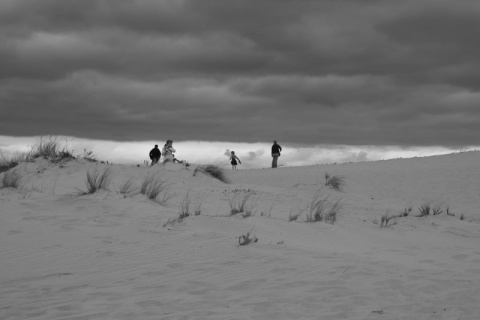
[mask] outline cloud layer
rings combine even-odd
[[[335,1],[319,1],[137,0],[4,0],[0,5],[0,135],[16,136],[61,135],[120,141],[157,140],[193,140],[247,142],[278,140],[298,144],[390,145],[413,146],[441,145],[454,147],[478,144],[480,112],[480,18],[480,4],[475,0]]]

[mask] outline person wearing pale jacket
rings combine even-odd
[[[163,163],[169,162],[169,161],[182,163],[184,161],[180,161],[175,158],[174,152],[177,150],[172,147],[173,141],[168,139],[162,150],[162,153],[164,158]]]

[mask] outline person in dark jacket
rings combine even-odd
[[[156,146],[151,150],[149,154],[150,158],[152,161],[151,166],[152,166],[158,162],[161,156],[161,152],[158,148],[158,145],[154,145]]]
[[[278,158],[280,155],[280,153],[282,150],[281,146],[278,144],[276,140],[274,140],[274,144],[273,144],[271,149],[272,161],[272,168],[277,168],[277,162]]]

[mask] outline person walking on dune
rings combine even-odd
[[[158,145],[154,145],[156,146],[150,151],[149,156],[152,162],[151,165],[152,167],[155,163],[156,165],[160,159],[161,155],[161,151],[158,149]]]
[[[237,161],[238,159],[238,163],[242,164],[241,163],[240,159],[236,156],[234,151],[231,151],[231,155],[230,157],[232,168],[232,170],[237,170],[236,165],[237,167]]]
[[[272,161],[272,168],[277,168],[277,164],[278,158],[280,155],[281,150],[282,152],[282,147],[278,144],[276,140],[274,140],[274,144],[273,144],[271,149]]]

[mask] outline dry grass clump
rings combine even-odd
[[[67,149],[66,145],[67,139],[63,142],[57,137],[51,136],[49,137],[41,137],[36,144],[33,145],[29,154],[29,158],[33,159],[41,157],[51,160],[53,162],[58,162],[65,159],[74,159],[73,152]]]
[[[323,221],[330,224],[334,224],[337,220],[338,215],[343,211],[343,203],[341,199],[334,201],[330,200],[328,196],[322,196],[322,195],[319,189],[313,197],[308,207],[307,206],[308,211],[306,217],[306,222],[314,222]]]
[[[27,154],[16,154],[15,156],[9,157],[8,157],[4,155],[0,152],[0,173],[10,170],[10,169],[15,167],[26,158]]]
[[[446,214],[449,216],[455,216],[455,213],[451,212],[450,208],[448,205],[446,208]]]
[[[17,153],[11,157],[8,158],[0,154],[0,172],[6,171],[22,162],[30,162],[37,158],[44,157],[42,158],[49,159],[51,162],[56,163],[65,160],[76,159],[73,154],[73,150],[69,150],[66,145],[68,139],[64,138],[64,139],[53,136],[41,137],[30,149],[30,151],[23,153]]]
[[[12,168],[16,167],[18,164],[19,163],[14,161],[8,162],[6,162],[0,161],[0,173],[10,170]]]
[[[289,222],[293,221],[297,221],[299,217],[307,208],[307,207],[302,209],[298,207],[291,207],[290,210],[289,214],[288,219]]]
[[[190,195],[190,191],[187,191],[180,205],[179,219],[183,219],[189,216],[190,216],[190,210],[192,199]]]
[[[418,217],[422,217],[430,215],[431,208],[431,204],[430,202],[426,202],[422,204],[421,204],[419,208],[418,207],[419,213]]]
[[[434,215],[438,215],[442,213],[443,212],[442,205],[441,203],[433,203],[431,208],[432,210],[432,214]]]
[[[253,229],[251,230],[245,234],[238,237],[239,245],[240,246],[244,246],[249,244],[253,242],[257,242],[258,240],[258,239],[253,233],[252,235],[253,230]]]
[[[399,217],[405,217],[409,216],[409,215],[411,212],[413,208],[414,207],[410,206],[409,207],[404,209],[404,211],[402,211],[399,215]]]
[[[92,170],[88,169],[86,176],[86,181],[85,183],[87,190],[85,191],[77,188],[80,195],[90,194],[94,193],[100,189],[108,190],[108,188],[111,182],[112,177],[111,176],[112,172],[110,166],[103,169],[99,169],[96,167]]]
[[[17,172],[13,170],[14,171],[6,171],[3,175],[0,181],[1,183],[1,188],[9,188],[9,187],[17,189],[20,185],[21,177]]]
[[[134,180],[133,178],[128,178],[123,181],[118,188],[118,192],[121,194],[125,195],[134,193],[138,190],[138,186],[135,185]]]
[[[196,196],[192,198],[190,194],[190,189],[185,195],[180,205],[179,218],[180,220],[189,216],[193,213],[196,216],[200,215],[202,211],[202,208],[203,202],[205,198],[201,196]]]
[[[241,195],[236,193],[229,199],[230,211],[230,215],[235,215],[238,213],[244,213],[244,217],[254,216],[253,210],[256,206],[256,202],[252,197],[254,194],[254,192],[246,192]]]
[[[198,166],[194,171],[193,176],[194,176],[199,172],[201,172],[205,174],[215,178],[225,183],[229,182],[227,178],[224,170],[218,166],[211,164],[213,165],[208,165]]]
[[[344,187],[345,184],[344,179],[343,177],[334,175],[335,176],[330,176],[327,172],[325,175],[325,186],[327,186],[337,191],[342,191]]]
[[[162,178],[155,174],[148,174],[144,179],[140,187],[140,193],[145,195],[149,199],[154,200],[158,200],[163,203],[167,201],[174,195],[171,192],[171,184],[167,180]],[[163,194],[162,198],[158,199],[159,194]]]
[[[183,220],[191,215],[192,203],[193,201],[193,213],[197,216],[201,214],[201,209],[203,202],[205,198],[201,196],[197,196],[193,199],[190,195],[190,190],[188,190],[179,206],[179,212],[177,218],[172,218],[168,219],[166,223],[162,226],[164,227],[178,223],[182,222]]]
[[[380,226],[381,228],[384,227],[386,228],[395,225],[397,222],[397,216],[393,215],[390,215],[390,211],[388,211],[383,215],[381,217],[381,221]]]

